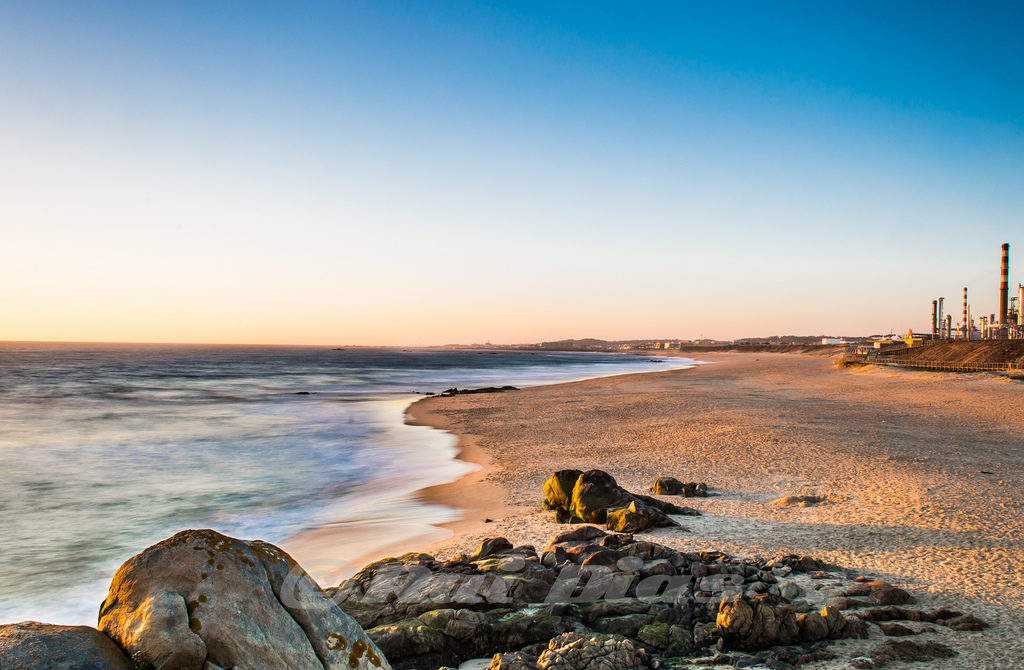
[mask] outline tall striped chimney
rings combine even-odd
[[[932,313],[931,317],[932,321],[932,326],[931,333],[933,338],[937,336],[938,330],[938,301],[933,299],[932,304]]]
[[[962,329],[963,335],[962,339],[968,339],[970,335],[968,320],[968,287],[963,287],[963,304]]]
[[[1001,277],[1000,290],[999,323],[1003,326],[1007,324],[1008,314],[1008,297],[1009,275],[1009,244],[1005,242],[1002,246]]]

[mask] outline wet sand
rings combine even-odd
[[[463,508],[465,518],[447,526],[453,537],[416,548],[447,557],[473,547],[482,537],[504,535],[516,543],[542,544],[561,528],[540,507],[543,483],[554,469],[607,469],[628,489],[642,491],[659,475],[706,482],[718,495],[686,501],[705,515],[683,520],[687,530],[662,529],[649,534],[658,541],[678,548],[719,549],[738,554],[808,553],[915,590],[925,607],[942,605],[970,612],[993,624],[988,631],[945,636],[961,655],[927,665],[938,668],[1010,668],[1024,664],[1024,383],[989,375],[957,375],[872,368],[840,369],[823,355],[726,353],[701,356],[714,364],[687,370],[619,376],[496,394],[425,399],[410,407],[409,419],[457,433],[464,458],[481,464],[483,468],[459,481],[425,490],[424,500]],[[828,502],[806,508],[774,506],[769,502],[784,495],[824,495]],[[835,649],[847,660],[860,646],[843,641]],[[842,662],[809,667],[847,667]]]

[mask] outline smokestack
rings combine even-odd
[[[1019,285],[1018,292],[1018,325],[1024,326],[1024,285]]]
[[[963,327],[962,329],[963,335],[962,339],[968,339],[969,335],[968,312],[968,287],[963,287],[963,310],[962,321]]]
[[[999,318],[1000,325],[1003,326],[1007,324],[1008,314],[1008,296],[1009,274],[1009,244],[1005,242],[1002,246],[1001,274],[1000,293]]]
[[[938,327],[938,301],[933,299],[932,304],[932,327],[931,331],[933,338],[937,335]]]
[[[945,327],[946,337],[947,341],[952,339],[952,318],[951,314],[947,314],[946,319],[946,325]]]

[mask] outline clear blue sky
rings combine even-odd
[[[783,333],[864,333],[927,327],[933,297],[957,305],[961,286],[970,286],[976,315],[997,309],[999,243],[1011,242],[1011,286],[1024,280],[1024,3],[873,2],[743,3],[511,3],[0,2],[0,221],[5,259],[0,266],[0,339],[373,343],[509,342],[575,337],[734,337]]]

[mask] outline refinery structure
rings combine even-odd
[[[1024,339],[1024,285],[1018,285],[1015,296],[1009,296],[1009,243],[1003,243],[1001,249],[1001,260],[999,298],[999,312],[980,316],[973,313],[969,300],[968,288],[964,286],[962,297],[962,311],[959,320],[954,324],[952,313],[944,313],[945,299],[941,297],[932,301],[931,334],[927,339],[948,341],[961,340],[965,341],[986,340]],[[915,334],[915,338],[921,338],[921,334]]]

